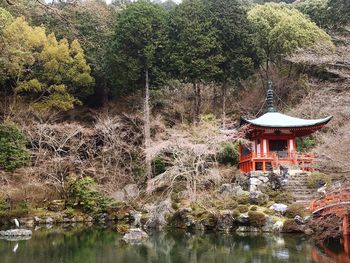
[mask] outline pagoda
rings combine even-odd
[[[332,116],[320,119],[304,119],[292,117],[278,112],[274,109],[272,83],[269,80],[267,94],[267,112],[261,116],[255,119],[248,119],[241,117],[240,125],[246,127],[245,138],[250,142],[247,144],[240,144],[240,150],[239,167],[242,172],[247,173],[254,171],[272,171],[277,168],[284,167],[297,167],[301,170],[312,170],[311,164],[314,159],[314,155],[310,153],[303,153],[297,152],[296,138],[307,136],[319,130],[327,124],[332,118]]]

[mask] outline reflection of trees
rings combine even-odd
[[[173,231],[166,233],[153,233],[147,241],[140,245],[129,245],[120,241],[121,236],[111,230],[93,229],[79,229],[62,231],[53,229],[34,232],[33,238],[28,241],[21,241],[15,256],[12,251],[14,242],[0,241],[0,255],[2,263],[67,263],[144,263],[220,263],[233,262],[237,263],[254,262],[311,262],[310,255],[311,247],[304,241],[296,236],[252,235],[234,235],[222,233],[198,234],[193,234],[180,231]]]

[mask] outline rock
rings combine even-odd
[[[44,223],[44,220],[43,219],[36,216],[34,218],[34,223],[36,224],[40,224]]]
[[[139,196],[139,190],[136,184],[130,184],[126,185],[123,189],[124,193],[125,193],[125,197],[128,199],[133,199]]]
[[[117,201],[121,202],[124,201],[125,201],[125,192],[123,191],[116,191],[112,193],[111,196],[111,197]]]
[[[48,206],[48,210],[51,211],[56,212],[60,212],[64,210],[65,208],[65,201],[63,200],[54,200],[50,202]]]
[[[220,211],[220,213],[218,217],[217,218],[216,228],[219,230],[229,231],[233,226],[235,220],[233,216],[233,212],[230,210],[222,210],[224,211]]]
[[[122,240],[126,242],[126,243],[135,244],[141,243],[141,242],[149,238],[148,234],[139,228],[134,228],[136,229],[131,229],[123,236]]]
[[[306,235],[310,235],[309,236],[314,234],[314,231],[310,228],[308,228],[304,230],[304,232]]]
[[[282,232],[283,227],[283,223],[282,221],[278,221],[276,222],[275,222],[272,228],[273,232],[279,233]]]
[[[305,222],[301,216],[297,215],[296,217],[295,215],[294,221],[299,225],[304,225],[305,223]]]
[[[269,208],[275,211],[276,212],[283,214],[285,213],[288,207],[287,205],[279,203],[276,203],[274,204]]]
[[[11,230],[0,231],[0,236],[32,236],[32,232],[31,230],[21,229],[9,229]]]
[[[243,194],[246,191],[243,191],[242,187],[238,185],[230,184],[224,184],[220,186],[219,192],[223,197],[230,196],[235,196]]]
[[[267,203],[269,200],[269,196],[265,194],[260,191],[252,191],[249,196],[250,198],[250,202],[253,204],[263,205]]]
[[[242,225],[249,225],[249,217],[247,213],[243,213],[239,215],[236,219],[237,222]]]
[[[149,218],[147,221],[145,225],[147,228],[151,228],[160,230],[167,224],[167,220],[173,212],[173,211],[170,199],[166,199],[158,204],[159,205],[148,206],[148,212]]]
[[[262,228],[262,231],[265,232],[274,232],[273,228],[275,224],[275,220],[271,217],[270,216],[266,216],[266,220],[265,224]]]
[[[45,221],[46,224],[53,224],[54,222],[54,221],[51,217],[47,217]]]
[[[135,211],[131,211],[130,213],[130,217],[131,217],[133,221],[133,225],[136,227],[141,227],[141,219],[142,215],[141,212]]]
[[[258,178],[252,177],[254,178],[250,178],[250,184],[252,185],[256,185],[257,186],[262,184],[262,180],[261,182]]]

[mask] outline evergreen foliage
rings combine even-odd
[[[0,168],[6,171],[13,171],[17,168],[28,164],[30,159],[30,155],[26,148],[27,141],[25,137],[18,127],[14,123],[8,122],[4,122],[6,123],[0,124]]]

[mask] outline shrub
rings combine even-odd
[[[308,187],[313,189],[321,187],[322,185],[326,183],[329,187],[331,183],[331,176],[327,175],[323,173],[318,172],[314,172],[310,174],[307,179]]]
[[[299,204],[291,204],[293,205],[289,205],[286,211],[285,216],[289,218],[293,218],[298,215],[302,217],[304,217],[306,215],[304,206]]]
[[[264,211],[264,214],[269,215],[274,215],[275,213],[276,212],[272,209],[264,209],[263,213]]]
[[[106,212],[111,203],[111,200],[101,193],[95,189],[96,185],[95,181],[91,177],[86,177],[78,179],[76,176],[72,175],[67,178],[68,190],[68,198],[69,198],[68,202],[77,203],[82,207],[84,212],[91,213],[94,215],[97,215],[101,213]]]
[[[233,211],[232,209],[232,217],[236,218],[240,215],[240,211],[238,209],[234,209]]]
[[[256,206],[252,206],[250,209],[250,211],[257,211],[258,207]]]
[[[154,176],[156,176],[165,172],[167,168],[167,164],[168,165],[164,159],[160,157],[158,157],[154,159],[152,163],[153,173]]]
[[[250,198],[249,194],[248,193],[245,193],[238,195],[236,198],[238,204],[240,204],[244,205],[249,204]]]
[[[239,205],[238,204],[237,209],[240,213],[244,213],[248,212],[249,208],[248,210],[248,206],[244,205]]]
[[[6,122],[0,125],[0,168],[6,171],[13,171],[17,168],[28,164],[30,159],[30,155],[26,148],[27,141],[24,135],[17,126],[13,123],[9,122]]]
[[[75,212],[73,208],[69,207],[67,207],[64,211],[64,215],[68,218],[73,218],[74,216],[74,212]]]
[[[264,214],[260,212],[254,211],[249,211],[248,213],[250,225],[253,226],[257,227],[261,227],[265,225],[266,223],[266,218]]]
[[[270,200],[274,201],[276,203],[281,203],[288,204],[294,202],[294,197],[290,193],[279,191],[271,191],[267,192],[268,195]]]
[[[239,147],[238,143],[225,142],[221,144],[219,152],[217,158],[218,162],[225,165],[229,164],[233,166],[234,166],[238,165],[239,161]]]

